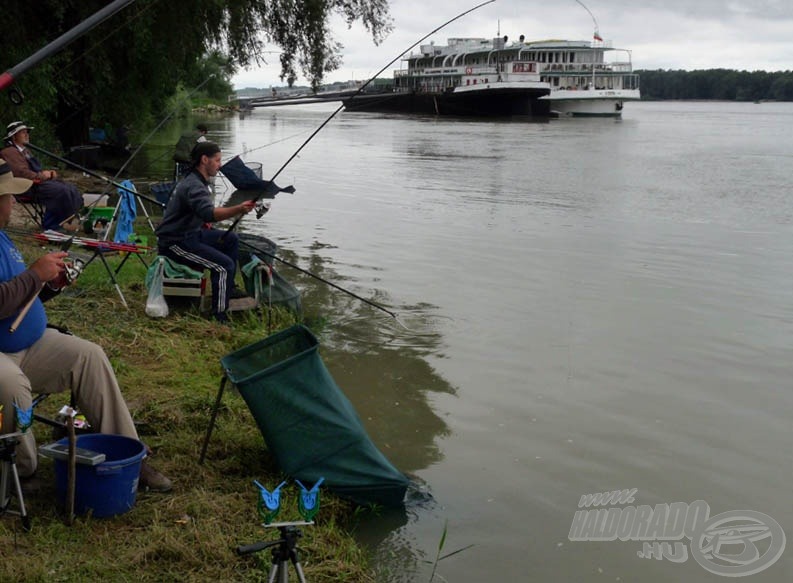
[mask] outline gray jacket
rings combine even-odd
[[[161,223],[156,232],[159,247],[168,247],[182,240],[189,234],[199,232],[205,223],[214,222],[214,203],[213,196],[206,181],[197,171],[193,170],[177,185],[169,200]]]

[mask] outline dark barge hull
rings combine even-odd
[[[526,116],[537,117],[547,117],[551,115],[549,101],[538,99],[549,92],[544,89],[510,88],[473,91],[430,93],[411,92],[389,93],[361,94],[343,101],[346,110],[360,112],[381,112],[462,116],[493,117]]]

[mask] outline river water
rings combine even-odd
[[[433,500],[362,520],[358,535],[372,550],[380,581],[429,581],[441,541],[443,554],[474,545],[437,563],[436,581],[715,581],[741,550],[757,549],[762,558],[743,561],[760,569],[751,581],[793,580],[793,543],[772,563],[782,535],[717,548],[706,569],[693,558],[707,552],[701,540],[677,536],[687,554],[683,562],[642,558],[639,540],[569,540],[582,495],[635,488],[632,499],[608,508],[706,501],[711,516],[737,510],[762,512],[793,538],[793,386],[793,187],[793,104],[693,103],[629,103],[622,120],[582,119],[538,123],[341,113],[322,130],[276,180],[282,185],[295,184],[296,194],[279,194],[262,220],[245,219],[242,229],[266,235],[303,267],[397,313],[399,320],[285,268],[281,272],[302,287],[306,312],[324,318],[321,353],[335,379],[355,405],[374,441],[397,467],[418,477]],[[256,110],[245,117],[209,120],[210,134],[229,152],[248,150],[246,161],[262,163],[268,179],[334,109],[329,104]]]

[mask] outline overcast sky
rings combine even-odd
[[[634,69],[695,69],[718,68],[776,71],[793,70],[793,0],[582,0],[597,20],[600,36],[615,47],[631,50]],[[436,44],[445,44],[448,37],[494,37],[499,32],[515,40],[522,34],[529,40],[557,39],[591,40],[594,29],[593,17],[575,0],[498,0],[448,25],[426,41],[434,40]],[[393,30],[381,45],[375,46],[367,33],[357,24],[350,29],[340,20],[334,28],[336,40],[343,44],[343,63],[340,69],[325,76],[328,82],[367,79],[422,37],[448,20],[477,4],[477,0],[390,0]],[[236,88],[280,86],[278,54],[266,54],[267,65],[239,72],[233,80]],[[391,76],[391,70],[400,67],[398,61],[380,76]]]

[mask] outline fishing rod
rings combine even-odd
[[[36,292],[20,311],[17,317],[9,328],[9,334],[12,334],[16,331],[43,290],[47,282],[42,282],[40,286]],[[60,251],[67,253],[76,235],[72,235],[70,239],[61,244]],[[67,280],[70,284],[72,280],[72,273],[66,268],[66,274]],[[73,279],[76,279],[76,274]]]
[[[339,290],[360,301],[368,305],[384,312],[395,319],[401,326],[408,330],[407,326],[400,321],[396,313],[372,301],[365,298],[311,272],[296,265],[250,243],[241,238],[238,240],[243,245],[256,252],[274,259],[282,263],[327,285]]]
[[[121,167],[116,173],[112,180],[116,180],[143,147],[165,123],[169,119],[178,111],[178,105],[166,115],[148,135],[130,155]],[[194,94],[198,91],[207,83],[217,75],[213,74],[211,74],[203,81],[185,96],[185,99],[189,99]],[[106,190],[103,194],[107,193],[107,188]]]
[[[403,55],[428,38],[453,22],[474,11],[484,6],[497,1],[495,0],[487,0],[459,14],[433,30],[414,43],[389,62],[373,76],[368,79],[349,99],[353,99],[363,91],[366,87],[395,62],[400,59]],[[344,108],[343,102],[335,111],[331,113],[297,149],[272,177],[270,182],[274,182],[279,175],[314,137]],[[226,233],[231,232],[237,225],[244,215],[238,215],[227,230]],[[264,193],[260,193],[252,200],[256,202],[262,197]],[[257,219],[262,217],[257,211]]]
[[[29,142],[26,146],[35,151],[50,157],[64,164],[91,176],[99,179],[117,188],[164,208],[166,205],[159,201],[139,193],[134,190],[124,186],[116,181],[89,169],[68,159],[44,149]],[[94,202],[88,208],[98,203]]]
[[[113,186],[126,192],[164,208],[167,206],[158,200],[148,197],[120,184],[116,180],[142,148],[177,110],[176,107],[166,115],[130,155],[112,179],[90,170],[74,162],[32,144],[28,143],[27,146],[34,150],[50,157],[73,168],[104,181],[107,185],[104,190],[95,202],[87,207],[90,208],[98,203],[101,199],[101,195],[107,194],[109,190],[108,186]],[[211,74],[201,83],[192,90],[185,98],[188,98],[203,87],[208,81],[215,77],[215,74]]]
[[[97,26],[133,2],[135,0],[116,0],[101,9],[91,16],[43,47],[27,58],[4,73],[0,74],[0,92],[13,85],[17,78],[43,60],[49,57],[62,49],[67,45]],[[21,93],[19,97],[21,104]]]

